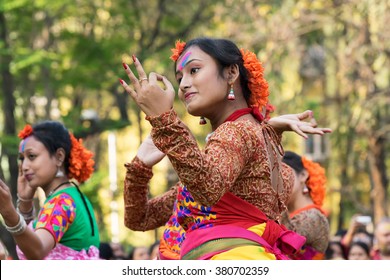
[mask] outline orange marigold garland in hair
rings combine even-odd
[[[326,183],[325,169],[318,164],[304,157],[302,157],[302,161],[304,168],[308,171],[309,175],[308,182],[307,180],[307,185],[310,190],[310,195],[315,205],[322,206],[325,197],[326,191],[325,185]]]
[[[72,133],[69,133],[72,145],[69,161],[69,177],[74,178],[80,183],[85,182],[91,175],[93,173],[94,167],[93,153],[84,148],[82,144],[82,139],[77,140]]]
[[[247,50],[241,49],[242,57],[243,55],[244,67],[247,69],[249,76],[248,86],[251,92],[250,103],[251,106],[256,107],[260,110],[267,105],[268,101],[269,92],[268,88],[268,84],[264,77],[264,70],[262,65],[260,61],[259,61],[254,53]]]
[[[178,61],[177,60],[180,56],[184,49],[186,45],[186,43],[180,40],[177,40],[174,48],[171,49],[172,53],[173,54],[169,57],[174,61]]]
[[[20,139],[24,139],[31,135],[33,133],[33,129],[31,125],[27,124],[19,133],[18,136]]]

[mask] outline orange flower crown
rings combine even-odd
[[[244,67],[247,69],[249,76],[248,86],[251,93],[250,101],[249,102],[252,107],[257,107],[261,111],[263,107],[267,105],[269,93],[268,84],[264,77],[264,70],[260,61],[259,61],[254,53],[247,50],[241,49],[241,53],[243,58],[244,63]],[[184,41],[176,40],[175,48],[171,48],[172,54],[170,57],[173,61],[177,61],[184,49],[186,45]]]
[[[308,171],[309,175],[308,182],[307,180],[307,185],[310,190],[310,195],[315,205],[322,206],[323,204],[326,192],[326,188],[325,186],[326,182],[325,169],[320,166],[319,164],[312,161],[304,157],[302,157],[302,161],[304,168]]]
[[[69,179],[75,178],[79,183],[85,182],[92,174],[94,170],[94,166],[95,162],[92,158],[93,157],[93,153],[86,149],[82,144],[82,139],[77,140],[71,132],[69,132],[71,143],[71,148],[69,162]],[[28,137],[33,133],[33,129],[31,125],[27,125],[19,132],[18,136],[20,139],[24,139]]]
[[[269,92],[268,88],[268,84],[264,77],[264,71],[263,67],[261,63],[253,52],[247,51],[241,49],[242,57],[243,55],[244,66],[247,70],[249,74],[248,86],[251,92],[250,103],[251,106],[257,107],[261,110],[265,106],[267,105],[268,101]]]

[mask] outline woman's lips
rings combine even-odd
[[[194,92],[191,92],[187,93],[184,95],[185,99],[186,100],[190,99],[195,93]]]

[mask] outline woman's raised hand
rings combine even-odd
[[[22,164],[19,164],[19,168],[17,184],[17,192],[20,199],[25,201],[32,200],[35,194],[36,190],[36,189],[31,188],[29,184],[24,176],[22,168]]]
[[[317,123],[313,115],[312,111],[308,110],[297,114],[290,114],[278,116],[270,119],[268,122],[276,131],[280,132],[289,131],[293,131],[304,138],[308,138],[307,134],[317,134],[322,135],[333,131],[329,128],[325,128],[317,127]],[[305,121],[305,119],[309,119],[309,121]]]
[[[13,208],[12,199],[11,193],[9,188],[0,178],[0,214],[3,215],[7,213],[7,210],[9,213],[9,209],[11,209]]]
[[[163,76],[159,74],[152,72],[147,76],[139,60],[133,55],[134,64],[138,75],[136,76],[132,71],[127,64],[123,63],[123,66],[130,80],[130,85],[121,79],[120,82],[126,91],[133,99],[144,113],[148,116],[157,116],[172,109],[175,95],[175,91],[173,86],[170,81]],[[163,82],[164,89],[159,83]]]
[[[142,142],[142,143],[139,148],[137,153],[137,157],[146,165],[150,167],[152,167],[159,162],[165,157],[165,154],[158,149],[154,144],[150,135]]]

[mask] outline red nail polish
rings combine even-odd
[[[119,78],[120,83],[123,85],[124,85],[124,81],[123,80]]]
[[[128,68],[127,64],[123,62],[122,64],[125,70],[129,69]]]
[[[133,54],[132,56],[133,62],[136,62],[136,56]]]

